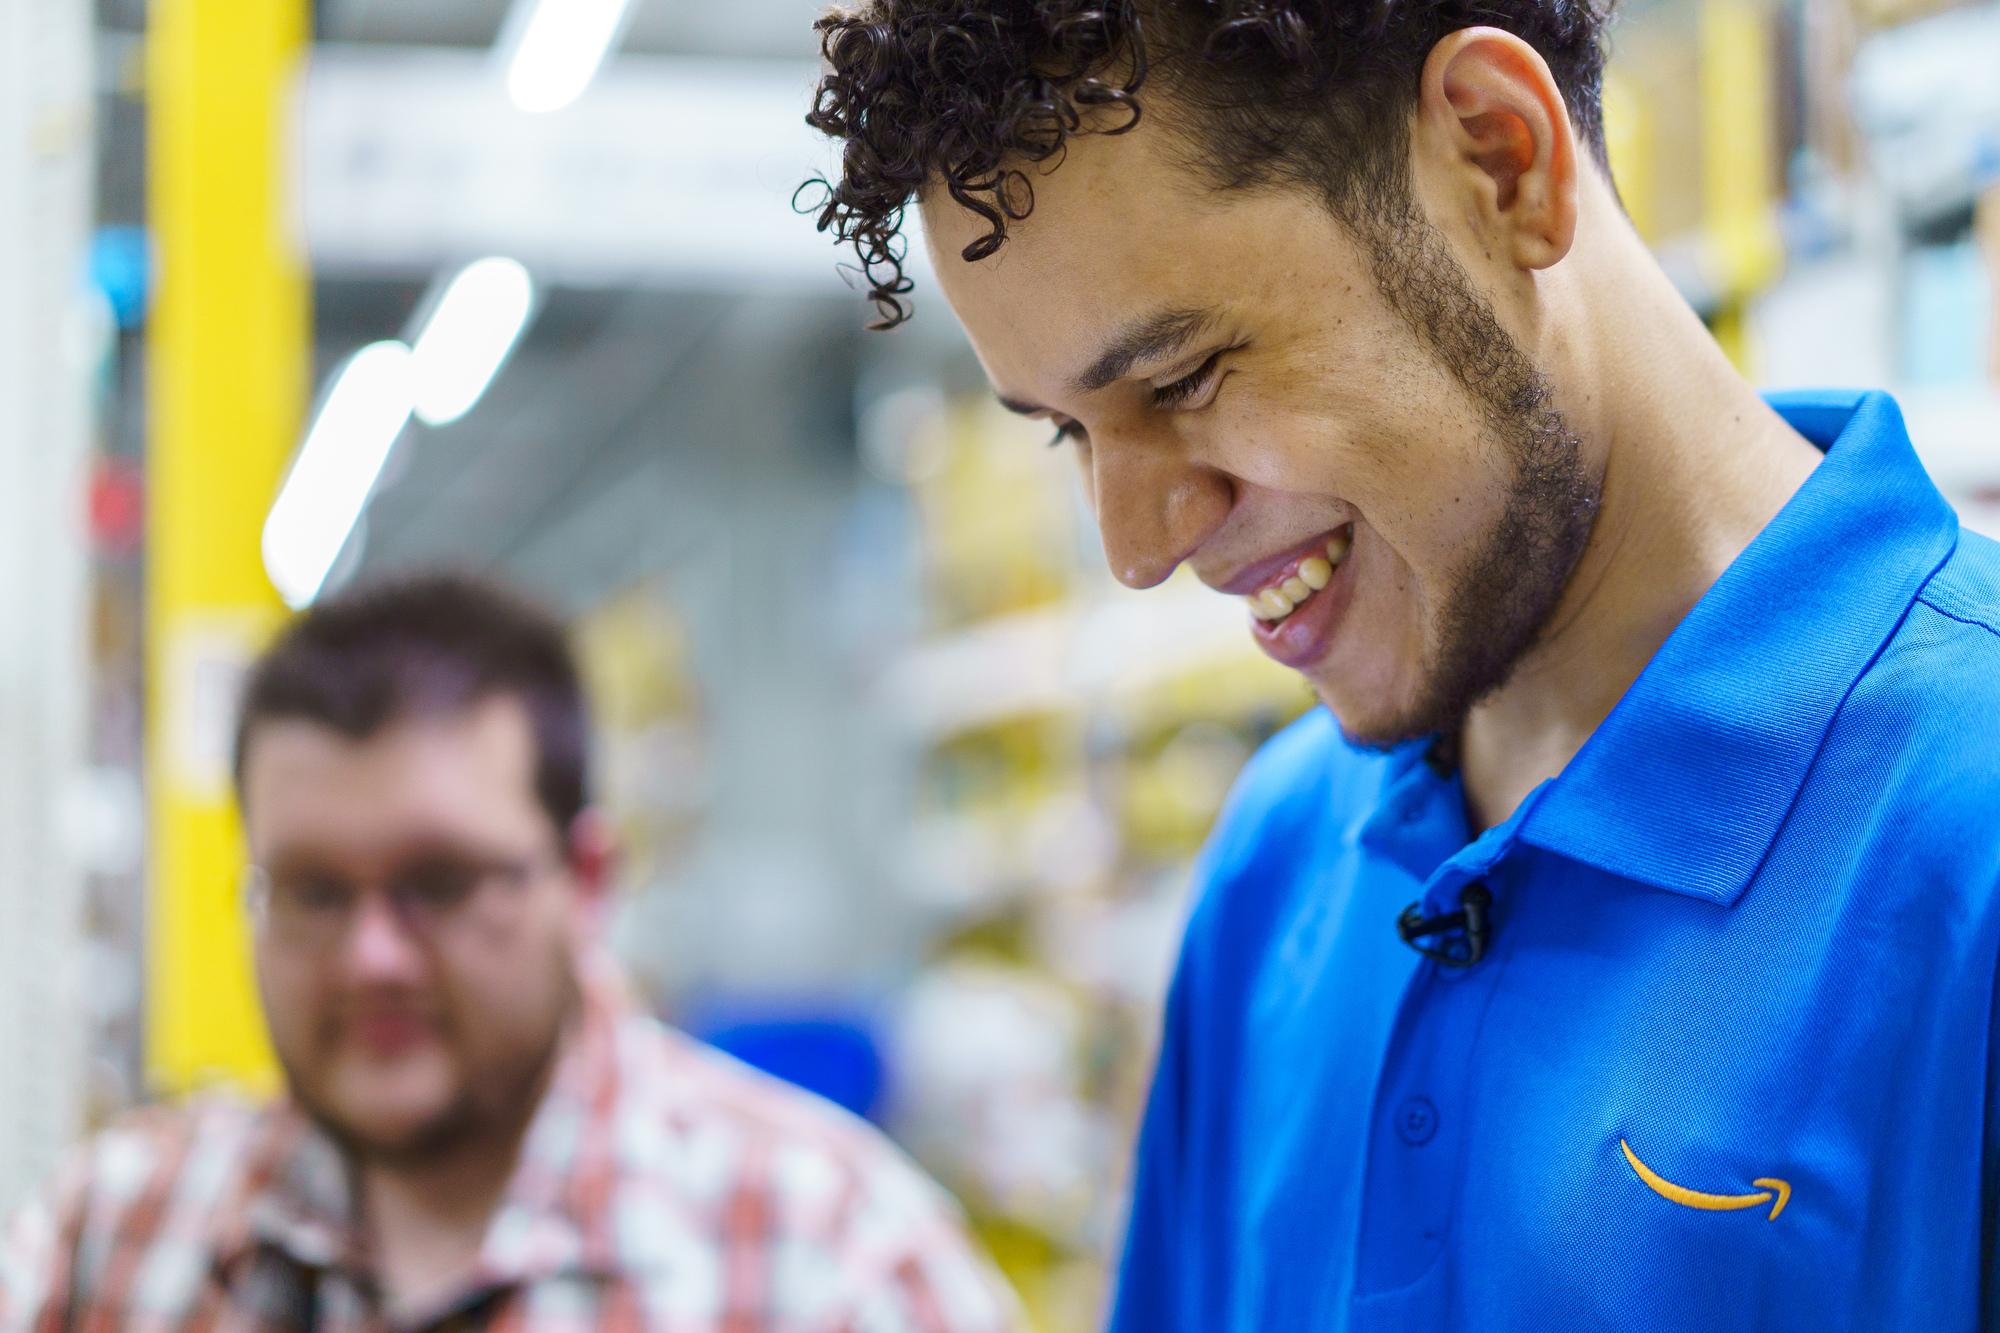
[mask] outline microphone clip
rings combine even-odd
[[[1490,912],[1492,896],[1482,883],[1474,882],[1465,886],[1459,893],[1459,910],[1427,918],[1421,915],[1421,903],[1413,903],[1403,911],[1397,922],[1398,933],[1404,942],[1425,956],[1444,966],[1458,968],[1469,967],[1481,960],[1488,950],[1493,930]],[[1433,937],[1445,937],[1439,943],[1429,944],[1422,942]]]

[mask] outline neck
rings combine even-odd
[[[520,1114],[455,1135],[446,1149],[416,1158],[369,1156],[359,1162],[358,1181],[362,1211],[387,1309],[392,1317],[414,1315],[448,1297],[476,1273],[485,1235],[515,1170],[526,1129],[541,1098],[537,1094]]]
[[[1801,485],[1821,455],[1753,392],[1667,281],[1599,182],[1583,188],[1577,250],[1546,277],[1550,308],[1583,312],[1559,331],[1545,333],[1536,351],[1554,380],[1562,409],[1604,471],[1600,506],[1589,542],[1547,627],[1506,684],[1470,712],[1461,736],[1461,760],[1470,817],[1479,830],[1503,822],[1539,782],[1559,774],[1631,685],[1673,629]]]

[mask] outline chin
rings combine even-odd
[[[374,1155],[397,1156],[420,1150],[438,1136],[438,1127],[452,1119],[449,1100],[435,1100],[420,1105],[398,1106],[375,1105],[336,1112],[329,1118],[332,1127],[359,1149]]]
[[[1400,685],[1372,685],[1360,689],[1352,678],[1328,680],[1323,672],[1315,672],[1310,679],[1318,697],[1336,719],[1347,742],[1356,747],[1383,751],[1407,741],[1437,730],[1417,714],[1405,697],[1413,692]]]
[[[434,1061],[413,1061],[388,1068],[339,1068],[316,1087],[304,1086],[294,1079],[295,1094],[308,1111],[331,1131],[366,1152],[392,1155],[418,1149],[437,1136],[439,1126],[453,1120],[460,1100],[455,1080]]]
[[[1334,716],[1347,743],[1354,748],[1380,752],[1386,752],[1413,738],[1412,734],[1400,729],[1391,721],[1366,720],[1358,725],[1335,710]]]

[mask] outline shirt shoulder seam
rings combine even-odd
[[[2000,638],[2000,626],[1989,620],[1953,611],[1933,600],[1928,589],[1916,599],[1922,604],[1939,614],[1959,623],[1983,629]]]

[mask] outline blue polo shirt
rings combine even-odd
[[[1316,1333],[1323,1330],[1969,1330],[1978,1326],[1995,1209],[1994,1025],[2000,905],[2000,546],[1963,532],[1917,461],[1892,399],[1849,392],[1773,399],[1827,458],[1676,629],[1579,755],[1503,824],[1471,838],[1459,778],[1434,771],[1421,742],[1384,754],[1353,749],[1318,709],[1273,740],[1248,767],[1206,851],[1135,1169],[1135,1197],[1113,1326],[1117,1333]],[[1475,880],[1491,891],[1496,929],[1486,958],[1461,970],[1426,961],[1397,937],[1406,904],[1447,913]]]

